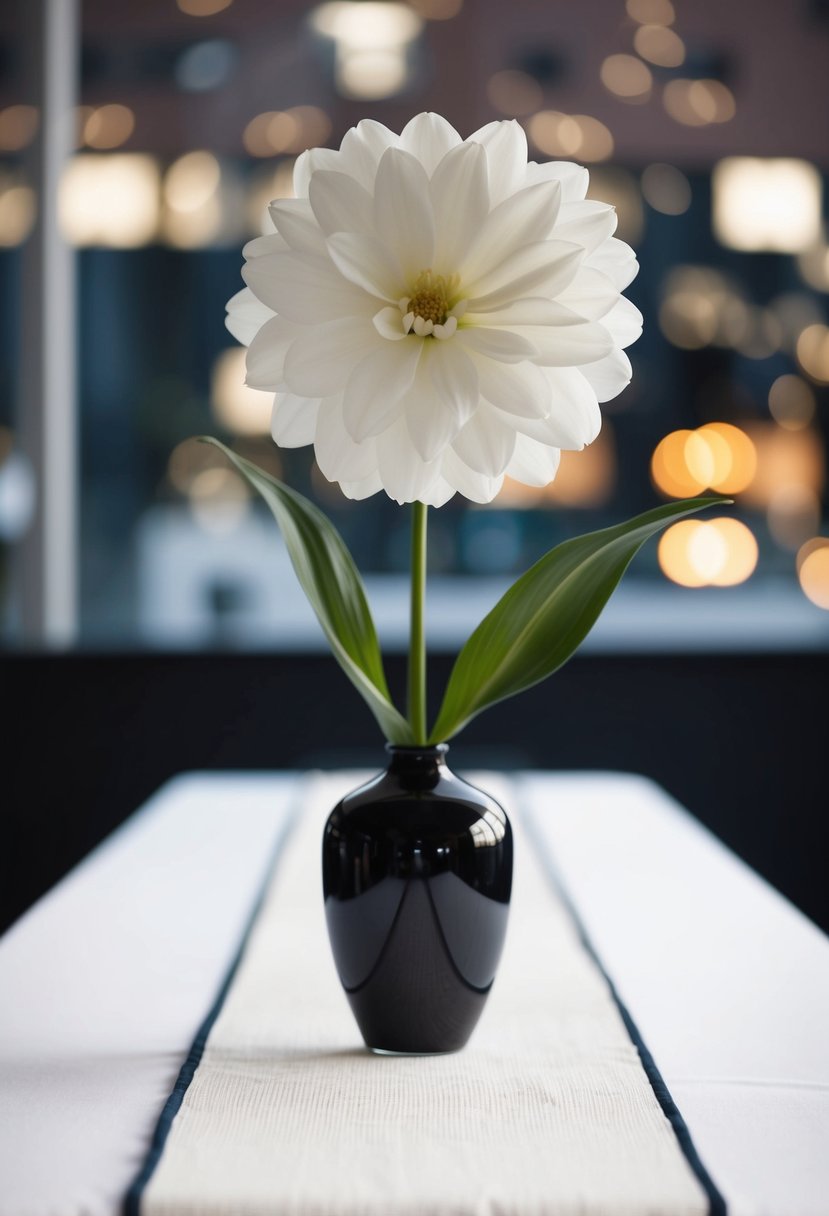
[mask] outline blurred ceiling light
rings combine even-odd
[[[83,142],[90,147],[100,150],[107,150],[115,148],[127,141],[133,133],[135,126],[134,112],[128,107],[117,103],[112,103],[91,110],[84,123],[83,132]]]
[[[23,243],[29,235],[34,224],[36,213],[36,197],[33,189],[12,179],[7,182],[0,181],[0,247],[13,247]]]
[[[68,163],[60,183],[58,202],[60,224],[67,240],[78,246],[100,246],[118,248],[134,248],[149,243],[157,232],[159,214],[160,176],[157,160],[146,154],[118,153],[106,155],[78,154]]]
[[[177,60],[174,73],[176,82],[181,89],[190,92],[204,92],[216,89],[226,83],[235,66],[238,54],[234,45],[225,39],[210,39],[195,44],[187,48]]]
[[[823,324],[813,324],[804,329],[797,341],[796,352],[799,363],[805,372],[815,381],[820,384],[829,384],[829,327]]]
[[[681,521],[667,529],[659,543],[658,558],[661,569],[672,581],[687,587],[716,586],[733,586],[746,581],[755,570],[758,557],[758,547],[754,535],[746,525],[735,519],[724,517],[705,521],[691,520]]]
[[[185,14],[196,17],[205,17],[214,15],[228,8],[234,0],[176,0],[178,8]]]
[[[801,377],[793,374],[787,374],[778,377],[770,387],[768,398],[769,408],[773,418],[783,428],[789,430],[801,430],[811,423],[815,414],[816,402],[813,390]]]
[[[232,347],[221,352],[214,362],[211,374],[211,405],[217,421],[234,434],[248,436],[269,435],[273,402],[273,394],[249,388],[245,383],[245,369],[246,351],[244,347]]]
[[[751,482],[745,489],[744,500],[748,506],[767,509],[782,488],[790,486],[808,489],[819,497],[822,493],[825,481],[825,456],[822,438],[814,429],[803,429],[798,431],[784,430],[771,421],[753,421],[744,425],[756,451],[756,472]]]
[[[7,107],[0,112],[0,151],[14,152],[22,150],[31,142],[37,131],[39,123],[39,113],[36,107],[31,105],[19,104]]]
[[[634,36],[634,47],[638,55],[652,64],[662,67],[678,67],[684,62],[686,54],[685,46],[681,38],[672,30],[660,24],[644,24],[637,29]]]
[[[806,249],[798,255],[798,264],[799,270],[805,282],[816,290],[822,292],[829,292],[829,247],[823,233],[820,239],[813,245]]]
[[[713,226],[716,237],[726,247],[744,251],[798,252],[813,243],[819,235],[822,191],[820,174],[812,164],[802,160],[731,157],[718,162],[713,171]]]
[[[463,6],[463,0],[408,0],[412,9],[425,20],[446,20],[456,17],[460,12]]]
[[[650,96],[653,80],[650,70],[640,59],[628,54],[612,54],[604,59],[600,71],[601,80],[607,90],[621,99],[633,103],[646,102]]]
[[[423,24],[422,18],[408,5],[390,0],[332,0],[316,8],[311,15],[311,26],[319,33],[332,39],[336,42],[335,73],[338,90],[347,97],[369,100],[393,96],[404,88],[408,80],[407,46],[420,34]]]
[[[807,542],[798,554],[798,578],[804,594],[818,607],[829,610],[829,540],[815,537],[815,541]]]
[[[668,114],[678,122],[688,126],[703,126],[714,123],[724,123],[730,121],[736,113],[736,104],[733,94],[722,82],[711,79],[694,80],[679,78],[667,82],[663,93],[663,104]]]
[[[746,433],[731,424],[715,422],[702,426],[695,431],[678,430],[664,437],[656,447],[651,462],[651,475],[656,487],[666,495],[675,498],[693,497],[707,488],[726,494],[741,493],[752,483],[757,467],[757,456],[754,445]]]
[[[519,70],[502,70],[492,75],[487,83],[487,96],[494,108],[507,116],[525,116],[538,109],[543,103],[543,92],[538,82],[527,73]]]
[[[816,531],[820,524],[821,504],[817,495],[807,487],[799,485],[783,485],[773,492],[767,511],[767,520],[770,533],[776,542],[783,547],[795,551]]]
[[[643,25],[653,24],[667,26],[672,24],[675,19],[675,11],[671,0],[626,0],[626,10],[630,18]]]
[[[218,160],[211,152],[195,151],[181,157],[170,166],[164,178],[163,197],[165,208],[161,226],[162,234],[167,242],[179,248],[194,248],[206,246],[213,242],[221,233],[223,212],[221,192],[222,174]]]
[[[591,171],[587,197],[610,204],[616,209],[618,225],[616,235],[621,239],[631,244],[637,244],[641,237],[644,224],[644,217],[641,194],[635,176],[627,170],[619,168],[598,167]]]
[[[642,172],[641,187],[644,198],[653,209],[667,215],[680,215],[687,211],[691,203],[691,188],[687,177],[677,167],[664,163],[653,163]]]
[[[542,110],[532,116],[528,124],[528,132],[531,140],[540,151],[549,156],[577,157],[585,161],[599,161],[607,159],[612,155],[614,144],[612,134],[606,126],[595,118],[585,115],[569,115],[556,111]]]
[[[282,161],[276,170],[268,169],[253,176],[249,185],[245,210],[247,230],[251,235],[263,235],[273,233],[275,229],[269,213],[269,204],[276,199],[294,197],[293,186],[293,177],[294,159]]]

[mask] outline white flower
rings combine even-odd
[[[585,199],[589,173],[572,163],[528,164],[525,132],[517,122],[492,122],[465,140],[439,115],[420,114],[398,136],[375,121],[364,121],[345,135],[339,150],[313,149],[298,158],[294,175],[295,199],[275,201],[269,209],[277,232],[248,243],[243,274],[247,286],[228,303],[228,329],[247,344],[247,384],[276,392],[272,432],[277,443],[289,448],[313,443],[320,471],[353,499],[384,490],[396,501],[442,505],[456,491],[479,503],[497,495],[505,474],[531,485],[543,486],[555,476],[561,449],[580,449],[595,438],[602,424],[598,404],[617,395],[631,379],[630,363],[622,350],[642,332],[640,312],[620,295],[639,269],[632,249],[612,236],[617,223],[613,207]]]

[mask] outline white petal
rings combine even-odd
[[[544,371],[531,363],[506,365],[484,358],[476,358],[481,395],[490,403],[509,414],[521,418],[545,418],[549,413],[551,398],[550,383]]]
[[[377,332],[385,339],[395,341],[403,339],[409,331],[404,326],[404,319],[399,307],[389,306],[378,311],[372,319],[373,325]]]
[[[565,306],[557,300],[553,300],[542,297],[528,297],[508,302],[498,309],[477,313],[471,310],[466,315],[469,325],[508,327],[565,325],[583,323],[584,318]]]
[[[562,201],[567,203],[584,200],[589,184],[589,174],[587,169],[573,163],[560,161],[540,163],[530,162],[527,167],[527,184],[533,184],[540,181],[559,181],[562,189]]]
[[[303,329],[290,344],[284,363],[284,377],[286,385],[292,392],[311,397],[324,397],[342,393],[350,375],[357,363],[371,353],[381,341],[373,326],[365,320],[347,317]]]
[[[461,137],[448,121],[435,113],[428,112],[417,115],[407,123],[400,135],[400,147],[414,156],[423,166],[428,176],[432,175],[438,165],[450,150],[461,144]]]
[[[536,346],[535,362],[545,367],[574,367],[595,362],[611,352],[614,344],[611,336],[600,322],[583,322],[549,326],[521,326],[518,330]]]
[[[373,197],[365,188],[346,174],[339,172],[322,171],[314,174],[310,181],[309,192],[310,203],[320,228],[327,236],[337,232],[371,232],[373,228]]]
[[[279,394],[275,397],[271,428],[272,437],[281,447],[292,448],[301,447],[313,442],[315,433],[320,401],[290,394]]]
[[[618,346],[624,348],[632,344],[642,335],[643,318],[639,309],[624,297],[620,297],[609,312],[602,319],[602,323],[611,335]]]
[[[469,286],[469,312],[486,311],[500,308],[518,298],[539,294],[554,296],[572,281],[583,257],[582,249],[571,243],[555,240],[528,244],[510,255],[487,273]]]
[[[249,345],[261,327],[274,315],[272,310],[260,302],[249,288],[245,287],[238,292],[228,301],[225,323],[228,330],[242,345]]]
[[[557,448],[544,445],[523,435],[517,435],[515,451],[506,471],[507,475],[522,483],[534,486],[543,487],[553,480],[557,472],[561,454]]]
[[[447,275],[457,272],[461,266],[465,254],[489,211],[489,194],[487,180],[486,154],[480,144],[462,144],[446,155],[434,173],[430,185],[436,225],[436,242],[434,258],[434,271]]]
[[[435,343],[424,343],[418,370],[411,388],[402,402],[410,439],[421,459],[426,462],[431,462],[450,444],[461,428],[468,414],[462,409],[457,397],[437,391],[431,373],[431,364],[437,353]]]
[[[474,242],[459,268],[463,281],[468,282],[485,273],[492,265],[493,250],[497,250],[499,262],[523,246],[545,240],[550,236],[559,210],[561,190],[560,183],[554,182],[530,186],[509,197],[487,215],[485,219],[471,228]]]
[[[383,487],[378,470],[374,470],[369,476],[359,481],[340,483],[340,488],[346,497],[353,500],[363,500],[382,490]]]
[[[551,402],[549,418],[516,422],[516,426],[525,434],[545,444],[569,450],[580,450],[597,436],[601,427],[601,417],[595,393],[579,370],[575,368],[546,369],[551,391]]]
[[[572,282],[558,297],[558,301],[586,320],[602,320],[613,306],[619,297],[614,283],[604,274],[592,267],[583,264]]]
[[[605,402],[614,398],[630,383],[632,372],[630,361],[622,350],[615,349],[602,359],[584,366],[580,369],[582,374],[596,394],[599,402]]]
[[[299,327],[279,316],[273,316],[258,332],[251,343],[246,356],[246,382],[250,387],[262,390],[276,391],[283,387],[285,359],[290,346],[299,332]]]
[[[400,401],[412,386],[421,352],[421,343],[412,337],[401,343],[381,342],[375,351],[356,366],[346,385],[343,403],[343,415],[346,428],[356,443],[378,434],[388,426],[391,418],[401,410]]]
[[[308,197],[310,180],[312,173],[327,170],[338,170],[340,166],[340,153],[335,150],[324,148],[313,148],[302,153],[295,162],[293,176],[293,185],[294,193],[297,198],[303,198]]]
[[[400,504],[424,500],[429,494],[434,483],[440,478],[441,464],[439,460],[424,462],[415,450],[407,429],[405,419],[401,417],[376,438],[378,468],[383,486],[389,496]]]
[[[456,337],[456,343],[469,352],[474,352],[504,363],[518,363],[534,357],[537,353],[535,346],[525,337],[516,332],[506,329],[469,326],[458,330]]]
[[[398,149],[390,148],[383,155],[380,161],[375,182],[374,211],[377,234],[383,243],[398,254],[404,274],[412,282],[420,272],[431,267],[433,263],[435,243],[435,227],[428,179],[422,165],[411,155]],[[397,296],[403,293],[398,289]]]
[[[368,295],[345,280],[329,259],[314,255],[289,252],[255,259],[247,263],[242,271],[243,277],[256,296],[269,307],[292,320],[302,323],[314,323],[353,314],[369,316],[376,310],[376,305]]]
[[[404,275],[396,255],[376,236],[364,233],[340,232],[328,237],[328,247],[332,261],[344,277],[373,296],[391,303],[397,301],[405,287]]]
[[[514,452],[516,437],[515,428],[507,424],[496,410],[483,403],[465,425],[454,440],[452,448],[465,464],[475,471],[494,478],[504,473]]]
[[[574,242],[582,246],[588,253],[594,250],[612,236],[617,226],[617,218],[615,208],[610,205],[592,200],[586,200],[582,202],[562,205],[559,215],[555,235],[557,239]]]
[[[448,449],[442,458],[441,465],[442,476],[458,492],[472,501],[486,504],[496,497],[503,484],[503,476],[492,478],[471,469],[452,449]]]
[[[285,239],[277,231],[250,239],[243,247],[243,256],[247,260],[276,253],[288,251],[290,247]]]
[[[367,189],[373,191],[378,164],[386,150],[391,147],[399,147],[400,141],[399,136],[375,120],[364,120],[347,132],[341,143],[337,168],[351,176]]]
[[[325,254],[325,247],[323,235],[307,199],[282,199],[270,204],[269,213],[279,233],[291,248],[301,252]]]
[[[466,142],[482,143],[487,152],[490,197],[492,205],[496,205],[522,187],[526,181],[527,157],[527,139],[523,127],[515,120],[491,122],[470,136]]]
[[[447,407],[463,422],[470,416],[477,406],[480,398],[478,373],[474,361],[453,341],[433,342],[428,354],[428,366],[434,388]]]
[[[362,481],[377,471],[377,458],[375,440],[370,438],[359,444],[354,442],[345,427],[342,411],[342,396],[325,398],[321,404],[318,415],[314,443],[316,460],[322,473],[328,480],[342,483]]]
[[[592,267],[604,274],[612,281],[618,291],[624,290],[636,276],[640,267],[633,251],[628,245],[613,236],[600,245],[585,260],[585,265]]]

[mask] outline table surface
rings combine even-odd
[[[235,953],[275,842],[302,800],[302,774],[185,774],[164,786],[140,811],[21,919],[0,942],[0,1216],[110,1216],[143,1159],[152,1130],[188,1049]],[[829,1207],[829,939],[650,782],[630,775],[521,773],[510,776],[510,812],[530,819],[540,848],[548,851],[596,950],[653,1055],[731,1212],[743,1216],[827,1216]],[[355,773],[343,772],[343,792],[357,783]]]

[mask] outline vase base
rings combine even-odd
[[[368,1046],[368,1050],[375,1055],[387,1057],[419,1058],[440,1056],[453,1054],[462,1049],[461,1047],[456,1047],[452,1048],[428,1051],[415,1051],[393,1050]]]

